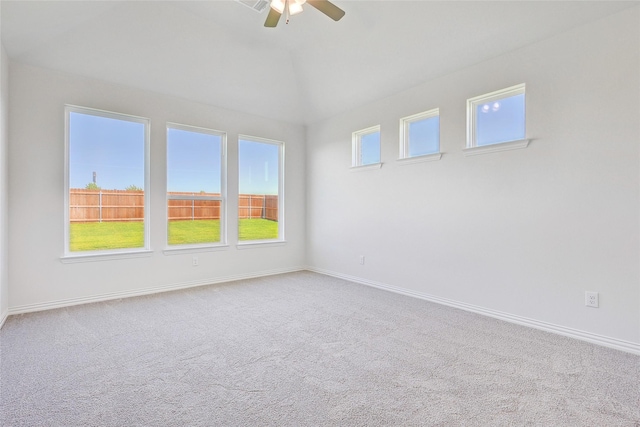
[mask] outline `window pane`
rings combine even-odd
[[[520,140],[525,138],[525,94],[519,94],[514,96],[508,97],[494,101],[478,104],[476,107],[476,145],[480,146],[510,141]]]
[[[281,144],[260,142],[245,140],[239,140],[239,241],[274,239],[279,239],[279,200],[280,154]]]
[[[168,245],[197,244],[220,242],[220,228],[222,196],[221,187],[222,135],[171,128],[167,129],[167,167]]]
[[[371,164],[380,163],[380,132],[375,132],[368,134],[362,135],[360,141],[361,147],[361,165],[366,165]]]
[[[74,112],[69,112],[69,232],[69,251],[80,251],[106,250],[144,247],[145,243],[144,235],[145,123],[116,119],[97,115]]]
[[[167,138],[167,189],[171,192],[183,192],[212,193],[220,195],[221,189],[221,152],[222,136],[192,131],[169,128]]]
[[[409,137],[409,157],[431,154],[439,152],[439,117],[438,116],[408,123]]]

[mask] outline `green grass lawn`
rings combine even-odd
[[[70,251],[103,250],[133,248],[139,248],[144,246],[144,227],[142,222],[105,222],[101,223],[70,223]],[[195,221],[173,221],[169,222],[168,236],[170,245],[192,244],[218,242],[220,241],[220,220],[197,220]],[[239,219],[239,241],[255,240],[276,239],[278,235],[278,222],[264,219]]]
[[[184,221],[170,221],[168,229],[168,239],[170,245],[193,244],[220,242],[220,220],[186,220]]]
[[[144,247],[144,227],[142,222],[105,222],[101,223],[70,223],[70,251],[77,251],[100,250],[130,248]]]
[[[279,222],[265,219],[239,219],[239,241],[248,240],[253,240],[276,239],[278,238],[278,223]]]

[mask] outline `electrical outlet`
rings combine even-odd
[[[360,256],[359,260],[361,265],[364,265],[365,263],[365,259],[364,255],[360,255]]]
[[[195,257],[192,257],[192,266],[194,266],[194,267],[199,265],[199,260],[197,256],[193,256]]]
[[[599,296],[598,292],[594,292],[586,291],[585,294],[585,305],[589,307],[599,308]]]

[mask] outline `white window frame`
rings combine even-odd
[[[169,129],[173,129],[210,135],[221,137],[220,186],[220,196],[190,196],[168,195],[168,190],[165,191],[166,199],[166,233],[164,254],[169,255],[174,253],[195,252],[222,249],[228,247],[227,240],[227,216],[228,212],[227,193],[227,132],[202,127],[180,124],[171,122],[167,122],[166,127],[166,154],[168,160],[168,133]],[[220,242],[215,242],[191,244],[169,245],[168,226],[169,226],[168,205],[168,200],[216,200],[220,201]],[[168,172],[165,177],[168,179]]]
[[[151,208],[150,201],[150,120],[147,118],[97,109],[72,105],[65,105],[65,148],[64,171],[64,254],[61,258],[62,263],[68,263],[137,257],[144,256],[151,256],[150,241],[150,212]],[[140,248],[125,248],[109,250],[102,250],[75,252],[70,251],[70,198],[69,194],[70,188],[70,113],[77,113],[133,122],[144,124],[144,246]]]
[[[376,169],[382,166],[381,137],[381,125],[375,125],[352,133],[352,170]],[[380,160],[378,163],[366,164],[362,164],[362,152],[361,143],[362,137],[376,132],[380,133],[380,142],[379,146],[380,154]]]
[[[405,117],[400,119],[399,127],[400,131],[399,139],[400,143],[399,150],[399,158],[400,164],[405,164],[417,162],[434,161],[440,160],[442,156],[440,145],[440,136],[438,132],[438,151],[434,153],[430,153],[422,155],[410,156],[409,135],[410,137],[410,124],[436,117],[440,116],[439,108],[435,108],[430,110]]]
[[[523,83],[506,88],[471,98],[467,100],[467,138],[466,147],[463,151],[466,156],[509,150],[525,148],[529,145],[530,139],[514,140],[501,142],[479,146],[477,144],[476,132],[477,116],[477,106],[481,104],[494,102],[506,98],[518,95],[524,94],[526,99],[526,85]],[[526,102],[525,104],[525,136],[526,134]]]
[[[239,195],[239,184],[236,202],[237,236],[237,240],[236,249],[245,249],[257,247],[280,246],[286,242],[285,237],[285,178],[285,142],[276,140],[253,136],[240,134],[238,137],[238,148],[240,140],[276,145],[279,148],[278,163],[278,238],[274,239],[254,240],[239,240],[239,209],[238,205]],[[239,152],[237,158],[238,164],[237,168],[238,172],[238,184],[240,180],[240,171],[239,167],[240,157]]]

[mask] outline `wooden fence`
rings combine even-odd
[[[254,195],[240,194],[238,199],[239,211],[239,218],[263,218],[275,221],[278,221],[278,196],[272,195]]]
[[[144,218],[144,191],[110,190],[98,190],[70,189],[69,201],[70,207],[70,222],[100,222],[123,221],[142,221]]]
[[[168,196],[180,197],[183,199],[168,199],[168,213],[169,221],[184,220],[220,219],[221,200],[207,200],[206,197],[215,197],[219,198],[221,194],[207,193],[195,193],[169,192]]]
[[[102,222],[125,221],[142,221],[144,217],[144,191],[70,189],[70,222]],[[169,192],[168,196],[177,196],[181,199],[168,199],[168,221],[185,220],[220,219],[221,207],[221,200],[206,200],[206,198],[220,197],[220,194],[208,193],[193,193]],[[239,218],[261,218],[278,221],[278,196],[241,194],[238,199],[239,209]]]

